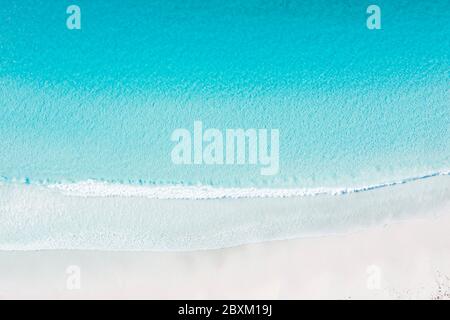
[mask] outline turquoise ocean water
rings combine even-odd
[[[379,0],[376,4],[381,7],[382,29],[370,31],[366,27],[368,1],[308,1],[278,0],[216,1],[192,0],[154,1],[150,0],[110,1],[93,0],[61,1],[26,0],[22,1],[4,1],[0,7],[0,175],[4,182],[16,180],[33,183],[78,182],[90,179],[129,184],[198,184],[228,187],[299,187],[303,188],[363,186],[444,171],[450,168],[450,2],[446,0],[431,1]],[[256,166],[177,166],[172,163],[170,156],[174,143],[170,141],[171,132],[178,127],[192,129],[194,120],[201,120],[206,128],[275,128],[280,130],[280,173],[274,177],[263,177]],[[81,30],[67,30],[66,25],[66,7],[75,3],[81,7]]]
[[[426,1],[376,0],[381,10],[381,30],[368,30],[366,25],[368,1],[297,0],[170,0],[84,0],[62,1],[24,0],[0,3],[0,249],[186,250],[225,247],[252,242],[340,232],[419,214],[441,212],[449,193],[450,141],[450,4],[449,0]],[[178,128],[192,129],[195,120],[202,121],[204,128],[231,129],[278,129],[280,134],[279,175],[261,176],[259,166],[174,165],[171,159],[171,133]],[[66,8],[73,3],[81,7],[81,30],[66,29]],[[278,200],[276,196],[321,195]],[[253,198],[239,200],[218,198]],[[428,181],[417,181],[440,175]]]

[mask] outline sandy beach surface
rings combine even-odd
[[[186,299],[293,299],[299,298],[352,299],[445,299],[450,297],[450,203],[447,202],[433,217],[421,218],[378,226],[349,234],[291,240],[285,240],[254,244],[225,249],[185,252],[127,252],[52,250],[46,251],[0,251],[0,298],[5,299],[15,298],[96,299],[104,298],[121,299],[165,298]]]

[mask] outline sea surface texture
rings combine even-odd
[[[0,185],[45,186],[51,190],[77,196],[124,196],[172,199],[197,199],[275,197],[323,194],[347,194],[435,176],[449,176],[450,161],[450,2],[446,0],[427,1],[387,0],[368,1],[292,0],[128,0],[85,0],[63,1],[25,0],[2,2],[0,6]],[[194,121],[201,121],[205,129],[279,129],[279,173],[272,176],[262,176],[258,165],[175,165],[170,155],[174,146],[171,135],[178,127],[193,131]],[[374,3],[381,9],[381,30],[368,30],[366,9]],[[81,8],[81,30],[69,30],[66,25],[68,6],[73,4]],[[17,211],[11,204],[17,193],[1,207],[4,221]]]
[[[66,2],[27,0],[3,2],[0,9],[0,173],[4,180],[16,179],[33,182],[77,182],[89,179],[126,183],[171,184],[178,183],[222,186],[319,187],[345,187],[377,183],[438,172],[450,168],[450,1],[377,1],[381,11],[381,30],[369,30],[366,26],[368,1],[294,1],[284,0],[214,1],[192,0],[157,1],[75,0],[81,11],[81,30],[69,30],[66,26]],[[169,137],[176,128],[193,129],[194,120],[201,120],[205,128],[275,128],[280,130],[280,170],[277,176],[261,176],[259,167],[250,165],[233,166],[173,165],[170,155],[174,144]]]

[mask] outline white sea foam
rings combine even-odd
[[[450,191],[450,174],[447,172],[359,188],[315,189],[239,189],[192,186],[175,186],[161,187],[139,186],[90,181],[79,183],[58,184],[14,183],[9,182],[0,184],[0,250],[74,249],[105,250],[148,250],[177,251],[221,248],[256,242],[343,233],[378,224],[384,224],[406,218],[433,216],[448,206]],[[252,199],[238,199],[229,202],[221,199],[225,197],[261,197]],[[157,199],[213,199],[207,201],[161,200]],[[286,198],[270,198],[266,197],[290,197]],[[314,197],[318,194],[325,194],[319,197]]]
[[[250,198],[276,198],[297,197],[323,195],[341,195],[366,191],[391,186],[397,185],[428,178],[436,176],[450,175],[450,170],[448,170],[400,180],[365,186],[355,187],[331,188],[324,187],[320,188],[230,188],[195,185],[196,186],[176,185],[152,186],[135,185],[114,183],[90,180],[74,183],[60,183],[47,185],[48,188],[59,191],[66,195],[86,197],[143,197],[153,199],[172,199],[195,200],[216,199],[231,198],[229,199]]]

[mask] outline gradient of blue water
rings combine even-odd
[[[32,181],[76,181],[95,179],[129,183],[199,183],[226,186],[289,186],[310,187],[363,185],[419,175],[450,168],[450,2],[446,0],[428,1],[376,1],[382,11],[382,30],[371,31],[366,28],[367,1],[290,1],[236,0],[220,1],[188,0],[160,1],[136,0],[124,1],[80,0],[68,2],[28,0],[3,2],[0,7],[0,175],[6,180],[17,178]],[[176,127],[192,128],[193,120],[201,120],[207,128],[277,128],[281,131],[280,174],[273,178],[261,177],[255,166],[174,166],[170,158],[170,134]],[[65,27],[66,6],[77,3],[82,9],[82,30],[72,32]]]

